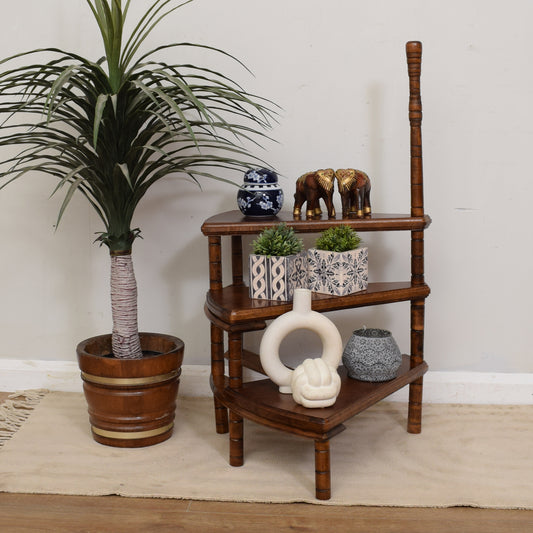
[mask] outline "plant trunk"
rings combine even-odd
[[[111,253],[111,299],[113,324],[112,339],[112,351],[115,358],[130,359],[137,359],[142,358],[142,353],[138,331],[137,308],[137,286],[133,268],[131,251],[123,254]]]

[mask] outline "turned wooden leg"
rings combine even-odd
[[[231,466],[242,466],[244,462],[243,443],[243,418],[231,411],[229,413],[229,437],[230,441],[229,446],[229,462]]]
[[[224,389],[224,359],[223,330],[211,323],[210,336],[211,334],[211,374],[214,386],[219,390]],[[209,268],[210,290],[222,290],[221,241],[221,236],[211,236],[209,239]],[[227,410],[216,398],[214,401],[216,428],[217,433],[228,433],[228,419]]]
[[[232,275],[233,285],[238,286],[243,286],[243,268],[242,235],[236,235],[231,237],[231,243],[232,257],[231,261],[232,267]]]
[[[411,302],[411,367],[415,367],[423,362],[424,324],[424,300]],[[421,377],[411,383],[409,389],[409,400],[408,423],[407,432],[416,434],[421,433],[422,412],[423,378]]]
[[[228,422],[228,413],[227,408],[216,399],[214,399],[215,420],[216,424],[216,432],[219,434],[224,434],[228,433],[229,429]]]
[[[211,326],[211,370],[213,382],[215,386],[218,390],[222,390],[224,386],[224,358],[223,335],[223,331],[212,323]],[[214,402],[216,429],[217,433],[222,434],[228,432],[228,416],[227,409],[215,398]]]
[[[229,355],[229,387],[233,389],[239,389],[242,385],[242,333],[230,332],[228,341]],[[231,466],[242,466],[244,461],[243,452],[243,418],[230,410],[229,415],[229,430],[230,444],[229,461]]]
[[[419,378],[410,384],[409,391],[408,425],[406,430],[410,433],[417,434],[421,433],[422,405],[423,378]]]
[[[331,497],[331,485],[330,462],[330,447],[329,440],[315,440],[315,482],[316,498],[320,500],[329,500]]]

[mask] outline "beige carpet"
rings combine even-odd
[[[207,399],[180,398],[174,436],[164,443],[146,449],[115,449],[97,444],[91,439],[85,402],[81,394],[55,392],[47,394],[13,436],[0,447],[0,491],[9,492],[137,496],[263,502],[318,502],[314,497],[314,451],[313,442],[245,422],[245,466],[238,468],[228,466],[228,437],[215,434],[212,401]],[[345,431],[332,440],[332,499],[325,503],[346,505],[445,506],[460,505],[503,508],[533,508],[533,406],[485,406],[425,405],[422,435],[410,435],[405,430],[406,405],[398,403],[382,403],[353,418]]]

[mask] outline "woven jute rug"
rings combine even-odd
[[[314,497],[314,447],[311,441],[245,422],[245,466],[237,468],[228,465],[228,436],[215,434],[212,400],[204,398],[179,398],[175,432],[171,439],[156,446],[140,449],[116,449],[97,444],[91,438],[85,401],[81,394],[37,391],[20,394],[5,404],[0,416],[0,434],[4,444],[0,448],[0,491],[9,492],[85,495],[111,495],[253,502],[305,502],[321,504],[444,507],[457,505],[496,508],[533,508],[533,406],[473,406],[430,404],[424,406],[422,435],[411,435],[406,432],[406,405],[399,403],[380,403],[350,420],[345,431],[331,440],[332,465],[332,500],[319,503]]]

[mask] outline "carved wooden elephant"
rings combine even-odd
[[[301,218],[301,212],[303,204],[307,201],[306,212],[306,218],[310,219],[315,218],[320,218],[322,214],[319,200],[322,199],[326,206],[329,218],[335,218],[335,211],[333,203],[333,196],[335,176],[333,169],[323,169],[306,173],[298,178],[296,182],[296,191],[294,196],[295,200],[294,205],[293,216],[297,219]]]
[[[342,218],[356,217],[359,218],[371,214],[370,192],[371,188],[370,180],[367,174],[359,170],[353,169],[338,169],[335,173],[338,183],[338,187],[342,202]]]

